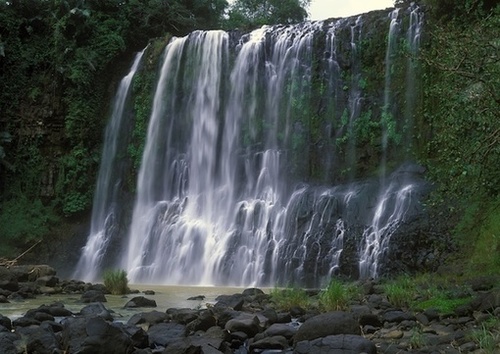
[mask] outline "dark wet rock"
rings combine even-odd
[[[296,333],[297,332],[297,328],[289,324],[287,324],[275,323],[268,327],[263,333],[267,336],[282,336],[288,339],[292,338]]]
[[[240,311],[242,308],[244,304],[244,298],[243,294],[234,294],[232,295],[221,295],[216,298],[217,303],[216,301],[215,307],[224,308],[230,308],[236,311]]]
[[[396,310],[394,311],[389,311],[385,312],[382,316],[384,322],[393,322],[398,323],[407,320],[415,320],[415,316],[413,314],[402,311]]]
[[[382,323],[378,315],[370,313],[365,313],[367,314],[362,314],[359,318],[359,323],[362,327],[363,326],[369,325],[375,327],[381,327]]]
[[[87,317],[100,317],[108,321],[113,321],[113,317],[110,312],[102,303],[98,302],[97,303],[93,303],[86,306],[81,309],[79,314],[82,316]]]
[[[439,320],[440,316],[439,311],[434,308],[428,308],[423,312],[429,321]]]
[[[51,275],[49,276],[44,276],[37,279],[35,283],[36,283],[37,286],[42,287],[52,287],[52,288],[58,285],[59,281],[59,278],[55,276]]]
[[[61,323],[54,321],[45,321],[40,324],[40,327],[49,328],[55,333],[57,333],[62,331],[63,327],[61,324]]]
[[[378,352],[374,343],[358,335],[350,335],[348,334],[344,335],[333,335],[322,337],[310,341],[304,340],[295,344],[294,353],[298,354],[321,353],[350,354],[358,353],[375,354]]]
[[[279,312],[281,313],[277,313],[277,317],[275,322],[280,323],[288,323],[292,321],[292,315],[291,317],[290,313],[287,313]]]
[[[212,327],[210,330],[200,335],[191,336],[177,340],[167,346],[167,347],[163,352],[164,354],[185,353],[215,354],[224,353],[228,353],[228,349],[225,344],[230,339],[227,333],[219,327]]]
[[[256,349],[267,350],[271,350],[276,349],[281,350],[285,349],[289,347],[287,339],[282,336],[278,335],[276,336],[272,336],[261,339],[250,344],[250,349],[251,351],[255,351]]]
[[[133,348],[132,341],[120,323],[110,323],[99,317],[78,317],[76,318],[67,318],[63,321],[62,342],[64,348],[67,348],[70,353],[125,353],[133,353]]]
[[[178,323],[185,325],[197,319],[198,319],[198,312],[197,310],[189,309],[190,308],[174,309],[172,308],[167,310],[167,314],[171,315],[172,320]]]
[[[196,296],[195,296],[187,298],[187,300],[200,301],[204,300],[205,298],[205,296],[203,295],[198,295]]]
[[[187,324],[187,330],[190,332],[202,331],[206,331],[210,328],[216,326],[217,322],[217,320],[211,310],[205,310],[200,312],[197,318]]]
[[[481,291],[486,291],[490,290],[496,286],[500,286],[500,276],[479,276],[481,277],[476,277],[470,280],[469,284],[472,290],[476,292]]]
[[[9,268],[14,279],[20,282],[32,282],[37,280],[38,278],[48,276],[52,276],[56,275],[56,270],[48,265],[16,265],[18,266],[13,266]]]
[[[152,312],[141,313],[133,315],[128,321],[127,324],[136,325],[138,325],[145,324],[149,326],[160,323],[164,322],[170,319],[169,315],[163,312],[155,311],[150,311]]]
[[[85,303],[100,302],[107,302],[107,300],[103,292],[98,290],[87,290],[82,294],[81,298],[81,302]]]
[[[157,307],[156,301],[155,300],[146,298],[142,296],[138,296],[140,297],[135,297],[128,301],[124,306],[124,308],[128,308],[147,307]]]
[[[0,280],[0,289],[6,290],[12,292],[17,292],[19,289],[19,285],[17,281],[18,280]]]
[[[471,303],[472,308],[478,311],[487,312],[492,312],[495,308],[500,307],[500,289],[495,289],[484,293],[480,293]]]
[[[135,325],[126,324],[122,327],[130,338],[134,347],[143,349],[149,347],[149,338],[145,330],[140,327],[135,326]]]
[[[34,325],[36,326],[40,325],[41,322],[34,319],[34,318],[25,317],[21,317],[12,321],[12,326],[15,327],[26,327]]]
[[[290,315],[294,318],[302,316],[306,314],[306,310],[298,306],[294,306],[290,308]]]
[[[165,347],[170,344],[178,340],[186,337],[186,326],[176,323],[160,323],[152,326],[148,329],[147,333],[149,337],[150,346],[154,347],[155,345]]]
[[[261,295],[265,293],[261,290],[262,289],[257,288],[248,288],[244,290],[243,289],[242,295],[247,296],[252,296]]]
[[[249,337],[253,337],[261,331],[260,325],[260,321],[257,316],[253,316],[249,314],[245,314],[233,319],[229,320],[225,325],[225,329],[230,332],[236,332],[240,331],[246,333]]]
[[[303,341],[312,340],[317,338],[340,334],[361,334],[358,323],[350,313],[340,311],[336,311],[318,315],[309,319],[305,322],[302,325],[298,330],[294,338],[294,342],[297,343]]]
[[[53,353],[61,348],[58,338],[50,326],[43,327],[41,326],[34,326],[30,327],[23,327],[16,330],[16,331],[25,341],[25,348],[26,352],[31,353]]]
[[[2,315],[0,315],[0,325],[10,330],[12,329],[12,323],[10,318]]]
[[[265,324],[268,326],[273,324],[274,323],[278,322],[278,316],[277,311],[271,308],[266,308],[266,309],[258,313],[266,319]],[[290,322],[291,320],[291,316],[290,319],[287,321],[284,322]]]
[[[155,291],[151,290],[145,290],[143,293],[146,295],[155,295]]]
[[[0,332],[0,353],[5,354],[18,354],[18,351],[15,343],[20,339],[18,335],[14,333],[6,332]]]
[[[239,311],[235,311],[231,309],[227,309],[227,308],[223,309],[215,307],[212,308],[212,309],[216,315],[217,320],[217,324],[221,327],[225,327],[226,324],[229,320],[234,319],[238,317],[243,313]]]

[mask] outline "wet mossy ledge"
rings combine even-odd
[[[496,353],[500,348],[500,276],[493,276],[462,279],[437,274],[351,282],[333,281],[324,289],[268,289],[248,288],[232,295],[221,295],[212,303],[204,302],[204,295],[192,298],[193,306],[189,308],[163,308],[156,303],[154,291],[130,291],[123,299],[123,312],[128,308],[145,309],[127,319],[119,312],[106,308],[107,297],[112,296],[103,284],[91,284],[76,280],[59,280],[53,268],[45,265],[24,265],[0,268],[0,302],[24,301],[39,295],[45,297],[47,304],[29,310],[20,317],[12,319],[0,314],[0,351],[6,354],[23,352],[82,353],[259,353],[270,351],[278,353],[309,353],[324,352],[347,353],[430,353],[435,352],[458,353]],[[50,302],[51,294],[68,294],[74,303],[76,295],[80,295],[81,310],[69,311],[62,302]]]

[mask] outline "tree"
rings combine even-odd
[[[301,22],[307,19],[308,15],[307,10],[310,4],[311,0],[236,0],[230,7],[225,25],[226,28],[235,28],[252,29],[263,25],[280,24],[291,24]]]

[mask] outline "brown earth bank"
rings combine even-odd
[[[322,312],[318,306],[289,306],[285,309],[276,300],[281,292],[276,288],[270,295],[257,288],[250,288],[232,295],[220,295],[215,304],[200,308],[170,308],[164,312],[155,310],[156,302],[146,297],[152,292],[132,292],[123,298],[124,307],[144,308],[144,312],[137,313],[125,322],[106,306],[108,290],[101,284],[91,284],[76,280],[62,280],[57,277],[55,269],[46,265],[22,265],[0,268],[0,303],[25,300],[33,297],[66,294],[80,297],[81,309],[77,312],[68,310],[63,303],[55,302],[28,310],[23,316],[15,319],[0,315],[0,353],[8,354],[27,353],[280,353],[454,353],[500,353],[500,277],[479,277],[462,284],[455,296],[466,300],[452,310],[444,312],[438,306],[418,309],[402,306],[380,281],[368,280],[356,283],[361,291],[360,296],[353,297],[341,311]],[[321,295],[322,289],[302,290],[310,298],[312,305]]]

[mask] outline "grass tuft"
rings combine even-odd
[[[299,307],[305,309],[309,307],[311,303],[309,295],[307,294],[305,290],[297,288],[288,288],[282,289],[274,288],[270,293],[271,297],[271,301],[275,303],[276,307],[282,310],[286,310],[287,311],[294,307]]]
[[[109,291],[114,295],[122,295],[128,293],[128,281],[127,274],[125,270],[108,270],[104,272],[103,279],[104,284]]]
[[[325,290],[320,293],[319,298],[319,304],[322,310],[329,311],[338,311],[345,310],[348,308],[350,300],[356,298],[360,296],[360,289],[353,284],[345,284],[338,280],[332,279]]]

